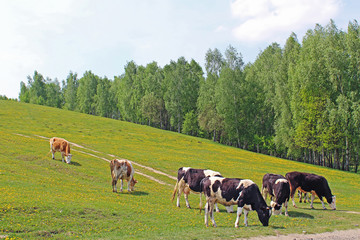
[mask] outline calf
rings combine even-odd
[[[267,194],[270,194],[271,198],[271,202],[270,206],[271,206],[274,214],[276,215],[281,214],[282,203],[285,207],[285,215],[288,216],[288,204],[290,193],[290,186],[286,178],[281,175],[279,175],[267,173],[263,176],[262,189],[262,194],[265,200],[266,200],[267,196]]]
[[[302,192],[311,192],[312,194],[311,199],[311,203],[310,207],[313,208],[313,201],[315,197],[315,193],[318,196],[322,204],[323,209],[326,209],[323,201],[323,197],[325,197],[330,206],[334,210],[336,210],[336,198],[331,192],[330,188],[326,179],[322,176],[317,175],[308,173],[298,172],[290,172],[285,175],[290,184],[290,195],[292,199],[293,206],[296,207],[294,199],[294,195],[297,188]]]
[[[116,185],[118,180],[120,179],[121,181],[121,188],[120,190],[122,193],[123,189],[123,180],[125,179],[127,182],[128,188],[127,188],[129,192],[134,191],[134,187],[135,185],[138,181],[134,179],[134,169],[132,166],[131,162],[127,160],[121,160],[115,159],[110,162],[111,175],[112,177],[112,182],[113,192],[117,192],[117,188]]]
[[[184,197],[186,202],[186,207],[191,208],[188,200],[188,196],[190,192],[191,191],[195,193],[200,193],[200,206],[201,206],[201,192],[200,183],[203,178],[213,176],[220,176],[222,175],[218,172],[212,171],[213,170],[201,169],[197,169],[186,167],[182,167],[178,169],[178,174],[177,181],[175,185],[174,190],[172,197],[172,201],[174,200],[176,192],[177,192],[177,207],[180,207],[180,197],[181,193],[184,193]],[[226,207],[227,211],[229,212],[233,212],[232,207]],[[219,212],[219,209],[216,203],[216,211]],[[200,211],[201,211],[201,207],[200,207]]]
[[[237,216],[235,223],[235,227],[239,227],[239,217],[241,216],[243,208],[245,217],[244,222],[245,226],[248,226],[247,216],[249,211],[256,210],[260,221],[264,226],[268,226],[269,219],[271,215],[271,209],[267,206],[265,201],[261,195],[259,188],[253,181],[234,178],[212,177],[202,179],[201,184],[201,188],[207,199],[205,209],[205,224],[208,228],[208,215],[210,214],[213,226],[216,227],[213,210],[216,202],[226,205],[238,205]]]
[[[56,152],[60,152],[62,157],[62,162],[64,162],[64,156],[65,158],[66,163],[70,164],[72,156],[70,153],[70,145],[68,141],[64,139],[55,137],[54,137],[50,139],[50,150],[52,154],[52,159],[55,159],[54,154]]]

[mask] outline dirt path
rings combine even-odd
[[[160,171],[147,166],[142,165],[133,161],[130,162],[133,164],[139,167],[147,170],[157,174],[165,176],[173,180],[177,180],[177,178],[175,177]],[[112,158],[123,159],[123,158],[110,154],[106,154],[83,146],[76,143],[70,142],[68,142],[74,146],[74,147],[90,151],[94,153],[100,154],[104,156],[109,156]],[[169,186],[173,186],[174,185],[169,184],[154,177],[153,177],[141,172],[142,171],[135,170],[135,174],[136,173],[145,177],[160,184]],[[80,153],[88,155],[92,157],[98,158],[105,161],[109,162],[112,161],[104,157],[100,157],[94,154],[89,153],[82,151],[78,149],[73,149],[73,151],[80,152]],[[42,139],[49,140],[50,138],[39,135],[34,135],[34,136]],[[14,134],[25,137],[31,137],[22,134],[14,133]]]
[[[356,240],[360,239],[360,229],[358,228],[359,229],[343,230],[339,231],[329,232],[314,234],[297,234],[281,235],[264,237],[258,237],[248,238],[248,240],[301,240]],[[241,238],[237,240],[242,240],[246,238]]]

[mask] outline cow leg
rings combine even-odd
[[[120,192],[123,192],[123,179],[121,179],[121,187]]]
[[[54,152],[55,154],[55,152],[51,150],[52,155],[52,159],[56,160],[55,159]]]
[[[294,197],[296,190],[296,188],[291,188],[290,186],[291,190],[290,196],[292,200],[292,202],[294,207],[297,208],[296,203],[295,205]]]
[[[311,204],[310,205],[311,209],[314,209],[313,204],[313,202],[315,198],[315,193],[312,193],[311,198]]]
[[[177,201],[176,206],[179,207],[180,207],[180,195],[178,191],[177,196]]]
[[[287,199],[284,203],[285,209],[285,216],[289,216],[288,213],[288,201]]]
[[[177,199],[177,207],[180,207],[180,199],[181,193],[185,192],[184,191],[185,185],[185,183],[183,179],[182,179],[178,182],[178,186]],[[184,197],[186,198],[185,193],[184,193]]]
[[[65,153],[61,152],[62,160],[63,163],[64,161],[64,154]]]
[[[118,180],[114,179],[112,181],[113,192],[117,192],[117,186],[116,188],[117,181]]]
[[[326,208],[322,197],[319,197],[320,200],[322,204],[323,209],[326,210]]]
[[[235,227],[238,228],[239,226],[239,219],[242,213],[242,209],[244,209],[242,207],[238,207],[237,210],[237,217],[235,223]]]
[[[220,212],[219,208],[218,207],[217,203],[215,203],[215,206],[216,212]]]
[[[299,189],[298,191],[299,203],[302,203],[302,198],[303,194]],[[304,204],[306,202],[304,197]]]
[[[212,223],[213,227],[217,227],[216,223],[214,219],[214,205],[215,205],[213,201],[211,201],[210,204],[210,216]]]
[[[249,211],[245,209],[244,210],[244,224],[247,228],[248,224],[248,217],[247,219]]]
[[[209,201],[207,201],[205,207],[205,226],[208,227],[208,222],[209,208]]]
[[[191,209],[188,199],[188,195],[190,194],[184,192],[184,196],[187,208]]]
[[[267,192],[268,193],[266,188],[262,187],[262,195],[265,201],[266,201],[267,196]]]

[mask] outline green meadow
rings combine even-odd
[[[202,139],[140,125],[47,107],[8,101],[0,101],[0,239],[179,239],[229,239],[295,233],[316,233],[346,229],[359,228],[360,220],[360,175],[276,158],[222,145]],[[270,217],[269,227],[262,227],[255,211],[249,214],[249,227],[244,227],[242,215],[239,229],[234,228],[236,213],[228,214],[222,205],[220,213],[214,213],[218,228],[204,226],[204,211],[199,212],[199,195],[190,194],[189,198],[192,209],[186,209],[183,196],[181,196],[181,208],[176,208],[176,199],[173,203],[171,199],[178,168],[182,166],[211,169],[220,172],[227,177],[250,178],[261,188],[262,176],[266,173],[284,174],[295,170],[315,173],[326,177],[333,193],[337,198],[337,211],[322,210],[320,201],[316,199],[314,205],[315,209],[310,209],[309,203],[297,203],[298,209],[289,204],[289,218],[283,215]],[[135,178],[139,181],[133,193],[128,193],[124,182],[124,193],[112,193],[110,170],[108,160],[112,160],[114,156],[131,160],[136,171]],[[62,163],[60,153],[55,154],[55,161],[51,158],[48,139],[54,136],[61,137],[73,143],[71,151],[73,155],[71,164]]]

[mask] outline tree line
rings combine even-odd
[[[217,48],[207,50],[205,57],[205,72],[195,60],[188,61],[183,56],[161,68],[155,61],[143,67],[130,60],[124,67],[124,73],[111,79],[100,77],[88,70],[81,77],[72,72],[61,82],[44,77],[36,71],[26,84],[21,82],[19,98],[21,102],[39,104],[152,126],[163,129],[210,139],[225,144],[257,152],[323,166],[357,172],[359,161],[360,134],[360,29],[356,20],[349,22],[347,32],[339,29],[332,20],[326,26],[316,25],[314,29],[309,29],[300,44],[294,32],[289,36],[283,48],[277,43],[273,43],[259,53],[254,63],[244,64],[242,56],[233,46],[228,46],[223,55]]]

